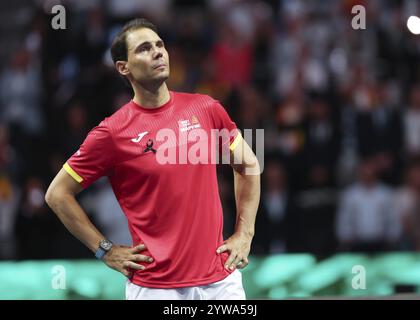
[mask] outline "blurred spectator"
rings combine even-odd
[[[336,122],[333,121],[331,112],[331,108],[325,100],[316,97],[308,108],[308,119],[305,130],[305,135],[304,156],[310,166],[311,164],[322,165],[331,170],[337,161],[340,143],[340,138]],[[328,174],[333,174],[333,171]]]
[[[277,124],[279,129],[278,146],[279,151],[286,157],[290,157],[292,158],[302,152],[304,144],[304,124],[305,110],[302,98],[295,96],[289,96],[284,102],[279,105],[276,116]]]
[[[187,64],[181,50],[178,46],[174,46],[168,49],[168,51],[170,58],[170,64],[171,76],[168,80],[168,84],[174,91],[178,90],[182,91],[183,87],[187,81]],[[203,74],[208,69],[210,73],[213,68],[208,59],[204,59],[203,64]],[[199,88],[204,91],[201,92],[213,93],[212,89],[208,88],[206,84],[202,84],[203,87]]]
[[[351,102],[352,84],[346,83],[339,88],[342,98],[339,119],[340,126],[339,127],[339,134],[341,138],[339,149],[339,156],[336,167],[337,175],[337,184],[341,187],[354,182],[357,170],[359,155],[357,141],[357,133],[356,120],[357,112]]]
[[[270,56],[271,64],[274,70],[275,84],[275,92],[282,96],[284,96],[291,92],[299,77],[300,76],[298,64],[300,55],[304,47],[302,26],[303,22],[301,15],[304,8],[301,1],[297,1],[292,5],[293,2],[287,1],[282,4],[287,8],[294,8],[289,12],[283,11],[282,20],[283,28],[280,28],[274,37],[271,48],[271,52]],[[290,7],[286,5],[290,3]]]
[[[252,129],[263,128],[264,120],[263,120],[267,115],[268,108],[266,100],[253,86],[245,86],[238,90],[239,95],[238,108],[238,114],[236,118],[236,122],[240,128],[248,129]]]
[[[106,237],[115,243],[123,245],[132,245],[131,238],[128,228],[127,220],[113,192],[112,188],[109,184],[107,178],[100,178],[95,184],[95,190],[83,198],[82,203],[84,208],[92,213],[91,218],[97,222],[97,226]]]
[[[404,128],[405,130],[404,135],[405,141],[404,145],[409,157],[420,156],[420,83],[412,86],[410,94],[408,107],[405,111],[404,118]]]
[[[60,142],[61,142],[62,150],[67,157],[69,157],[78,150],[80,145],[85,138],[88,132],[88,121],[87,117],[86,108],[83,104],[75,102],[68,110],[67,117],[66,117],[68,126],[62,131]]]
[[[406,185],[399,191],[397,201],[399,212],[399,216],[402,226],[402,236],[401,249],[408,250],[413,250],[420,251],[420,163],[416,161],[409,165],[407,170]]]
[[[101,57],[107,49],[107,35],[105,27],[105,19],[103,9],[100,7],[92,7],[87,13],[85,31],[81,34],[81,38],[78,44],[78,59],[82,67],[89,67],[98,63],[99,63],[98,57]]]
[[[302,156],[305,144],[305,119],[306,113],[305,106],[303,102],[303,98],[296,94],[288,97],[278,106],[276,117],[276,121],[278,129],[277,138],[275,143],[276,149],[284,160],[284,164],[287,169],[289,180],[288,178],[289,188],[292,190],[299,188],[303,178],[304,180],[302,166]]]
[[[366,95],[366,100],[359,106],[364,109],[360,110],[357,116],[357,134],[359,150],[361,157],[370,157],[375,156],[379,167],[379,173],[387,182],[395,184],[399,181],[400,167],[400,157],[402,145],[402,129],[401,112],[388,104],[387,88],[384,83],[372,86],[365,87],[361,93]]]
[[[44,201],[45,191],[45,187],[41,180],[37,177],[31,177],[26,180],[21,200],[19,204],[16,222],[16,231],[18,247],[18,259],[45,259],[51,257],[55,243],[54,235],[57,229],[57,218],[50,214]]]
[[[13,180],[18,180],[22,173],[22,160],[16,149],[13,145],[11,140],[9,127],[0,123],[0,173],[6,172],[9,177]]]
[[[236,209],[234,197],[234,193],[230,192],[233,187],[232,172],[225,166],[220,165],[218,168],[218,185],[219,193],[221,200],[223,211],[224,222],[223,227],[223,237],[226,238],[230,236],[234,231],[235,224],[236,220]]]
[[[238,87],[249,82],[251,78],[251,71],[253,66],[252,45],[249,41],[242,36],[238,29],[227,23],[221,26],[221,30],[219,32],[219,39],[213,46],[211,58],[214,62],[214,66],[216,71],[216,80],[220,83],[232,87]]]
[[[289,227],[291,227],[290,245],[288,247],[289,251],[296,252],[308,252],[314,254],[319,257],[325,257],[334,253],[336,249],[336,242],[334,230],[334,226],[336,210],[336,193],[331,172],[326,165],[312,165],[307,171],[306,175],[307,179],[299,190],[294,194],[293,199],[294,209],[289,220]]]
[[[15,232],[14,228],[20,196],[18,188],[12,184],[8,176],[0,175],[0,259],[16,259],[16,253],[17,253]]]
[[[0,75],[0,107],[0,119],[6,123],[12,126],[26,136],[35,135],[39,135],[43,132],[44,120],[40,107],[41,89],[41,77],[39,67],[31,57],[30,53],[26,48],[22,48],[12,56],[10,63]]]
[[[373,159],[366,159],[360,164],[359,171],[359,178],[357,182],[344,189],[339,205],[336,229],[337,236],[342,249],[351,251],[372,252],[388,250],[392,250],[397,242],[400,230],[400,225],[394,202],[395,192],[378,180],[377,166]]]
[[[111,13],[114,17],[119,18],[126,19],[135,15],[145,14],[152,15],[157,18],[163,15],[169,10],[170,0],[155,0],[157,1],[139,0],[134,1],[128,0],[108,0],[104,3],[106,3],[107,11]]]
[[[287,180],[285,171],[278,159],[274,159],[265,164],[264,177],[263,179],[264,183],[262,191],[262,199],[260,207],[259,216],[256,223],[256,231],[253,243],[253,252],[267,254],[282,253],[287,251],[287,220],[290,213],[290,207],[291,205],[290,196],[287,190]]]

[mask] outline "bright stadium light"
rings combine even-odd
[[[416,16],[410,16],[407,21],[407,26],[410,32],[417,35],[420,34],[420,18]]]

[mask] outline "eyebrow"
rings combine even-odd
[[[145,41],[143,42],[134,48],[134,52],[135,51],[139,48],[147,44],[151,44],[153,42],[149,41]],[[159,42],[163,44],[164,44],[163,40],[159,39],[160,40],[155,41],[155,43],[159,43]]]

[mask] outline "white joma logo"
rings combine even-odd
[[[131,139],[131,141],[136,143],[140,142],[141,139],[147,134],[148,134],[147,130],[146,132],[139,133],[137,138],[135,138]]]

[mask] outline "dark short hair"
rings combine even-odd
[[[111,48],[111,54],[114,65],[118,61],[127,61],[128,54],[128,50],[126,40],[127,34],[132,31],[143,28],[147,28],[152,30],[157,33],[158,33],[156,26],[152,23],[146,19],[142,18],[137,18],[132,20],[131,20],[124,25],[121,31],[117,34],[112,43]]]

